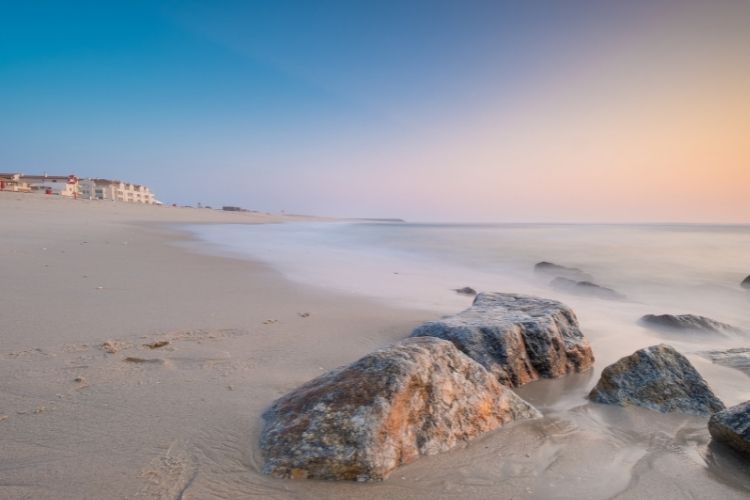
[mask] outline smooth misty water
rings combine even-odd
[[[694,334],[657,332],[640,325],[637,320],[646,313],[701,314],[750,331],[750,293],[738,285],[750,271],[750,226],[660,225],[486,225],[367,223],[306,223],[263,225],[206,225],[190,227],[207,245],[207,249],[261,260],[277,268],[289,279],[333,290],[361,294],[399,306],[429,310],[441,315],[457,312],[470,305],[471,298],[454,293],[453,289],[469,285],[479,291],[519,292],[555,298],[573,307],[594,347],[599,369],[639,348],[661,342],[668,342],[687,354],[713,349],[750,346],[750,339],[743,335]],[[551,276],[534,272],[534,264],[543,260],[581,269],[592,276],[596,283],[613,289],[625,296],[625,300],[611,300],[568,293],[550,287]],[[694,361],[717,377],[716,390],[732,403],[750,399],[750,387],[742,373],[712,365],[699,357]]]
[[[466,305],[466,300],[452,292],[453,288],[469,285],[479,290],[514,291],[554,296],[583,308],[615,312],[641,305],[650,312],[691,312],[750,327],[749,295],[738,284],[750,271],[750,226],[473,225],[454,225],[387,223],[300,223],[256,226],[236,225],[208,225],[190,227],[200,238],[217,248],[267,262],[283,272],[290,279],[318,286],[367,295],[401,305],[450,312]],[[561,295],[548,286],[551,277],[534,274],[532,265],[543,260],[579,268],[592,275],[598,284],[610,287],[627,296],[627,301],[621,303]]]
[[[484,439],[485,451],[468,449],[430,458],[433,467],[446,467],[430,487],[491,496],[501,483],[524,488],[529,497],[607,498],[617,494],[639,497],[646,492],[671,498],[676,492],[701,497],[750,494],[748,468],[724,449],[715,450],[705,429],[705,419],[588,404],[585,397],[605,366],[642,347],[666,341],[688,356],[727,406],[750,399],[750,379],[739,371],[711,363],[699,355],[703,350],[750,346],[750,292],[738,285],[750,271],[750,226],[640,225],[454,225],[362,222],[358,223],[310,223],[267,225],[209,225],[189,227],[203,241],[205,250],[266,261],[292,280],[334,290],[366,295],[393,305],[432,311],[436,317],[469,307],[471,299],[451,290],[468,285],[480,291],[520,292],[558,299],[574,308],[596,354],[596,367],[591,373],[530,384],[517,390],[546,414],[542,421],[514,426],[512,434],[495,433]],[[701,314],[742,328],[749,333],[732,335],[653,332],[637,322],[646,313]],[[550,287],[551,276],[534,273],[534,263],[544,260],[580,269],[593,276],[595,282],[625,295],[625,300],[610,300],[567,293]],[[487,463],[487,456],[513,456],[515,465],[495,460]],[[447,465],[457,459],[464,468]],[[420,471],[419,461],[407,467]]]

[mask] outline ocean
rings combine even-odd
[[[546,415],[542,422],[515,427],[513,437],[494,437],[494,449],[521,454],[532,438],[548,451],[534,451],[537,460],[549,452],[550,464],[529,464],[530,471],[539,466],[540,480],[533,480],[533,498],[559,497],[559,492],[548,477],[583,478],[586,487],[565,489],[581,498],[605,498],[620,490],[636,496],[653,481],[688,470],[698,486],[685,489],[686,493],[700,491],[700,485],[718,481],[744,491],[750,487],[747,465],[710,447],[705,419],[678,415],[662,415],[638,408],[621,409],[588,403],[586,397],[604,367],[646,346],[667,342],[687,356],[727,407],[750,399],[750,378],[739,370],[713,363],[704,354],[708,351],[750,346],[750,292],[739,285],[750,272],[750,226],[730,225],[575,225],[533,224],[426,224],[360,221],[293,223],[261,225],[197,225],[187,227],[199,241],[197,248],[201,251],[261,261],[280,271],[288,280],[338,293],[358,294],[393,306],[422,310],[428,318],[456,313],[470,306],[472,298],[454,291],[467,285],[478,291],[516,292],[557,299],[574,309],[596,356],[595,368],[589,373],[536,382],[516,390]],[[698,314],[736,326],[745,332],[725,333],[672,332],[653,329],[638,321],[644,314]],[[535,264],[544,261],[581,270],[591,282],[614,291],[609,296],[593,295],[576,288],[553,286],[554,274],[535,272]],[[496,482],[505,474],[518,478],[505,464],[483,465]],[[457,487],[465,480],[478,480],[476,469],[451,483]],[[662,471],[648,469],[657,461],[665,465]],[[478,460],[460,454],[475,469]]]
[[[456,293],[455,289],[468,286],[480,291],[525,293],[557,299],[573,307],[593,344],[601,344],[597,358],[609,363],[641,347],[667,341],[687,352],[750,346],[750,339],[742,336],[655,332],[638,322],[644,314],[694,314],[706,316],[750,331],[750,292],[739,285],[750,272],[750,226],[730,225],[566,225],[537,224],[425,224],[394,222],[306,222],[258,225],[197,225],[188,227],[202,242],[203,250],[262,261],[283,273],[286,278],[309,286],[362,295],[398,307],[421,309],[443,315],[457,312],[469,306],[472,298]],[[535,272],[535,264],[542,261],[579,269],[593,282],[616,292],[623,298],[612,300],[552,286],[553,274]],[[750,398],[750,385],[738,395],[729,389],[730,399]]]

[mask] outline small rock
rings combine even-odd
[[[676,411],[693,415],[706,416],[725,408],[687,358],[670,346],[663,344],[642,349],[629,356],[623,358],[603,370],[600,379],[588,396],[593,402],[623,406],[634,405],[665,413]]]
[[[310,317],[310,313],[308,312],[302,312],[297,314],[301,317],[304,318]]]
[[[166,360],[159,358],[145,358],[130,356],[127,357],[122,360],[130,363],[143,364],[164,364]]]
[[[502,426],[514,420],[539,417],[539,412],[509,389],[503,386],[483,367],[463,354],[450,342],[435,338],[426,337],[408,339],[370,354],[348,366],[337,369],[311,381],[278,400],[264,415],[265,425],[259,441],[265,460],[262,472],[283,478],[370,481],[384,479],[396,467],[413,461],[421,455],[430,455],[448,450],[480,434]]]
[[[577,281],[562,277],[558,277],[550,282],[550,286],[556,289],[575,294],[593,296],[600,298],[612,300],[622,300],[626,297],[610,288],[604,287],[589,281]]]
[[[517,386],[542,378],[556,378],[570,373],[586,371],[593,365],[594,357],[588,341],[581,332],[574,312],[562,303],[553,300],[517,294],[495,293],[480,293],[475,298],[472,307],[458,314],[422,324],[412,332],[411,337],[429,336],[450,340],[463,352],[493,373],[503,385]]]
[[[750,455],[750,401],[749,401],[715,413],[711,417],[708,424],[708,428],[711,435],[715,440],[722,442],[742,453]]]
[[[741,285],[743,288],[750,289],[750,275],[749,275],[742,281]]]
[[[671,330],[696,331],[719,333],[742,333],[741,329],[703,316],[688,314],[677,315],[665,314],[657,315],[649,314],[641,317],[640,322],[648,326]]]
[[[262,322],[264,323],[262,324],[267,325],[276,323],[279,321],[276,319],[269,319]]]
[[[730,348],[732,349],[709,351],[701,354],[703,355],[715,363],[737,369],[750,376],[750,348]]]
[[[477,295],[477,291],[474,289],[470,287],[467,286],[462,288],[454,289],[455,292],[459,294],[473,296]]]
[[[101,349],[108,353],[112,354],[116,353],[121,350],[128,347],[128,345],[124,343],[114,340],[108,340],[101,344]]]
[[[162,340],[160,341],[156,341],[149,343],[144,344],[144,346],[149,348],[152,349],[156,349],[169,345],[170,342],[166,340]]]
[[[593,281],[593,277],[589,274],[577,268],[568,267],[549,262],[544,261],[536,264],[534,267],[535,272],[557,277],[564,277],[576,281]]]
[[[85,383],[86,381],[86,380],[83,376],[79,376],[75,378],[74,381],[78,383]]]

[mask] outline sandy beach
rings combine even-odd
[[[232,498],[304,496],[311,486],[263,478],[257,473],[256,443],[262,410],[277,397],[310,378],[404,336],[421,318],[418,312],[383,310],[383,306],[349,297],[336,296],[288,283],[270,268],[250,262],[195,254],[178,247],[185,235],[166,226],[175,223],[269,223],[300,218],[194,209],[75,201],[53,197],[0,193],[2,282],[0,309],[0,434],[4,437],[0,466],[0,498]],[[163,341],[169,343],[155,350],[144,345]]]
[[[543,419],[514,423],[450,452],[423,458],[399,469],[384,482],[368,484],[281,480],[262,475],[257,441],[262,426],[261,413],[276,398],[316,376],[407,336],[417,324],[437,316],[434,311],[389,307],[385,303],[288,281],[277,271],[257,262],[193,251],[195,243],[179,224],[229,223],[254,224],[309,220],[301,217],[68,200],[57,197],[0,193],[2,299],[0,303],[0,433],[4,447],[0,462],[0,498],[68,499],[133,498],[592,498],[747,498],[749,474],[729,454],[713,452],[703,418],[585,404],[581,391],[592,384],[597,372],[530,384],[517,391],[545,414]],[[613,340],[584,321],[596,353]],[[714,379],[737,376],[732,370],[704,363],[699,366]]]

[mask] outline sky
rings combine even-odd
[[[0,1],[0,171],[105,177],[147,184],[164,203],[244,206],[253,209],[350,217],[397,217],[415,221],[536,222],[685,222],[750,223],[750,1],[556,1],[220,1]]]

